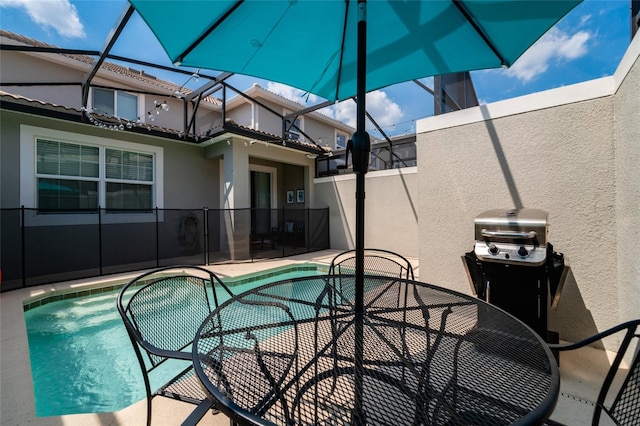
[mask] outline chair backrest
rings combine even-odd
[[[173,266],[154,270],[137,277],[124,286],[118,295],[117,306],[135,350],[143,370],[148,372],[171,356],[171,352],[178,352],[190,345],[199,327],[208,315],[218,306],[220,288],[229,296],[234,296],[226,285],[213,273],[203,268],[192,266]],[[146,353],[146,359],[141,354]]]
[[[379,249],[364,249],[364,270],[366,274],[381,276],[395,277],[405,279],[414,279],[414,272],[411,264],[406,258],[399,254],[390,251]],[[354,274],[356,266],[356,250],[348,250],[335,256],[330,265],[329,274],[332,275]]]
[[[600,389],[597,399],[592,420],[592,425],[598,425],[603,412],[607,415],[619,426],[635,426],[640,424],[640,318],[623,323],[575,343],[565,344],[548,344],[552,350],[564,351],[577,349],[591,344],[604,338],[624,331],[625,333],[617,352]],[[620,374],[624,374],[621,382],[613,379],[619,378]],[[628,362],[628,369],[623,363],[626,359]]]
[[[611,332],[606,334],[612,334],[619,331],[626,330],[625,334],[617,354],[603,383],[596,405],[594,413],[593,424],[599,424],[601,411],[603,411],[620,426],[635,426],[640,424],[640,319],[633,321],[627,322],[613,328]],[[619,389],[612,387],[613,380],[620,369],[623,359],[631,358],[628,370]],[[610,406],[604,406],[608,394],[616,394]]]

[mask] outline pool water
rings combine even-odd
[[[36,415],[40,417],[82,413],[108,412],[120,410],[146,397],[140,368],[130,341],[116,307],[117,290],[112,292],[52,302],[25,312],[36,405]],[[260,285],[279,280],[327,273],[320,267],[310,268],[306,265],[304,269],[291,268],[266,271],[260,274],[237,278],[229,282],[232,292],[238,294]],[[229,296],[225,295],[219,303],[224,302]]]

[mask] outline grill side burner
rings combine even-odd
[[[465,254],[463,260],[473,292],[480,298],[503,309],[526,323],[548,342],[557,342],[557,334],[548,331],[547,322],[549,308],[556,309],[568,267],[563,255],[554,251],[547,238],[548,231],[547,212],[539,209],[525,208],[521,209],[493,209],[478,215],[475,220],[475,239],[474,250]]]

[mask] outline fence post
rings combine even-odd
[[[99,248],[98,246],[99,258],[99,272],[102,277],[103,274],[103,264],[102,241],[102,210],[100,206],[98,206],[98,242]]]
[[[306,222],[305,227],[306,237],[305,235],[307,253],[311,252],[310,251],[310,223],[310,208],[306,208]]]
[[[159,256],[160,258],[159,249],[159,221],[158,212],[158,208],[156,205],[155,210],[155,218],[156,238],[156,267],[159,267]]]
[[[22,275],[22,287],[25,288],[26,286],[26,250],[25,243],[26,245],[25,230],[25,208],[23,204],[21,207],[21,221],[20,219],[21,225],[21,253],[22,257],[21,261]]]
[[[253,264],[254,260],[253,237],[251,228],[252,216],[254,213],[259,211],[259,209],[249,208],[249,221],[250,225],[249,234],[249,244],[250,258],[250,262]]]
[[[205,206],[203,209],[204,222],[203,226],[204,240],[203,244],[204,256],[204,263],[205,265],[209,265],[208,234],[209,234],[208,229],[208,207]]]
[[[285,249],[286,237],[285,226],[286,228],[285,219],[285,208],[283,205],[282,210],[282,216],[278,226],[279,226],[280,229],[280,222],[282,224],[282,228],[280,230],[281,234],[282,255],[282,257],[285,257]]]
[[[329,209],[327,206],[326,210],[327,220],[327,245],[329,245],[325,248],[329,249],[331,248],[330,237],[330,218]]]

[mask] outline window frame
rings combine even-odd
[[[35,204],[39,213],[60,212],[76,213],[84,211],[95,211],[100,202],[99,198],[100,190],[100,148],[92,144],[81,144],[55,138],[48,138],[38,136],[34,138],[35,150],[35,167],[36,197]],[[90,207],[92,206],[65,209],[61,208],[47,208],[42,206],[40,194],[41,194],[40,179],[57,180],[67,182],[76,182],[95,183],[95,189],[98,196],[95,207]],[[82,147],[97,149],[98,160],[97,161],[97,176],[86,176],[81,173],[82,167],[82,163],[80,160],[79,169],[79,173],[76,175],[62,173],[63,162],[61,162],[62,156],[60,153],[63,144],[80,147],[80,153]],[[46,154],[38,152],[38,146],[40,141],[45,142],[53,142],[58,144],[58,152],[57,159],[58,173],[48,173],[39,171],[39,156]]]
[[[143,95],[141,95],[123,90],[114,89],[102,87],[92,87],[90,93],[89,104],[96,114],[107,115],[111,115],[121,119],[131,121],[144,120],[144,114],[140,114],[140,111],[143,110]],[[107,92],[111,92],[112,96],[114,113],[112,114],[96,110],[94,105],[95,97],[95,90],[101,90]],[[124,117],[119,114],[118,97],[120,93],[125,95],[134,97],[136,100],[136,116],[132,118],[128,117]]]
[[[289,128],[284,136],[286,140],[302,141],[303,136],[301,131],[304,131],[304,115],[299,115],[294,120],[289,119],[285,119],[285,130],[288,126]],[[283,114],[284,116],[288,115],[292,113],[292,111],[284,110]],[[287,125],[292,121],[293,121],[293,125],[290,127]],[[295,138],[290,137],[290,135],[296,135]],[[296,126],[297,128],[293,127]]]
[[[151,211],[154,207],[154,195],[153,190],[155,183],[155,158],[154,154],[148,152],[132,151],[134,150],[115,148],[110,146],[106,146],[101,148],[101,169],[104,173],[100,175],[102,186],[104,190],[101,194],[100,201],[104,201],[104,205],[106,209],[120,209],[125,210],[128,208],[118,208],[108,205],[109,197],[109,193],[108,188],[109,184],[133,185],[138,186],[142,185],[151,187],[151,206],[143,209]],[[150,180],[139,179],[139,174],[140,170],[138,165],[136,171],[138,175],[138,179],[134,179],[123,176],[125,171],[121,170],[121,177],[117,178],[109,175],[106,162],[108,158],[107,153],[109,151],[117,151],[122,154],[126,153],[147,156],[151,156],[152,168],[152,175]],[[120,168],[127,167],[121,159]]]
[[[334,141],[335,149],[345,149],[346,147],[347,142],[349,139],[349,135],[345,132],[336,129]],[[343,135],[344,139],[344,145],[342,146],[341,147],[338,143],[338,137]]]
[[[39,209],[37,184],[39,178],[49,178],[64,179],[66,175],[58,176],[37,173],[37,140],[42,139],[86,146],[94,146],[99,148],[98,207],[106,209],[106,172],[105,155],[106,149],[114,149],[122,151],[149,154],[153,156],[152,197],[152,207],[147,213],[141,212],[134,213],[152,217],[155,207],[164,208],[164,149],[160,147],[97,137],[93,136],[25,125],[20,125],[20,203],[27,208],[34,209]],[[93,215],[96,211],[78,210],[70,210],[65,212],[46,213],[46,215],[61,216]],[[95,178],[73,177],[68,177],[77,180],[91,180]],[[131,183],[127,180],[115,180],[120,183]],[[148,180],[143,184],[149,184]],[[110,182],[115,182],[111,178]]]

